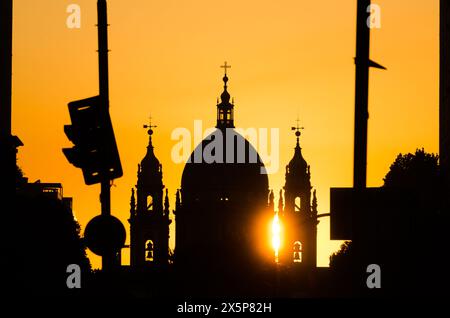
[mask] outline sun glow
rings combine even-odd
[[[280,239],[281,233],[281,227],[279,217],[277,212],[274,217],[272,223],[272,246],[274,250],[275,258],[275,262],[277,262],[278,264],[279,258],[278,260],[280,246],[281,244],[281,237]]]

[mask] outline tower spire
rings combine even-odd
[[[227,69],[232,67],[226,63],[228,62],[226,62],[225,60],[224,65],[219,66],[222,68],[224,68],[224,75],[223,79],[224,83],[224,92],[228,91],[227,90],[227,83],[229,79],[228,78],[227,73]]]
[[[278,210],[280,214],[283,213],[284,208],[283,195],[283,191],[284,190],[280,189],[279,193]]]
[[[162,166],[155,155],[152,141],[153,129],[157,126],[152,123],[152,119],[150,116],[148,124],[142,126],[146,129],[148,129],[149,141],[147,148],[146,154],[138,167],[138,175],[136,189],[137,200],[136,213],[137,218],[130,218],[130,264],[132,267],[155,266],[164,266],[168,264],[169,250],[168,244],[169,234],[169,225],[171,221],[169,217],[169,204],[167,196],[168,193],[166,188],[166,197],[164,198],[164,186],[163,181]]]
[[[168,190],[167,187],[165,192],[164,207],[164,215],[167,216],[169,215],[169,201],[168,194]]]
[[[274,209],[274,197],[273,190],[270,190],[269,193],[269,208],[272,212]]]
[[[227,75],[227,69],[232,67],[226,63],[228,62],[225,61],[224,64],[219,67],[224,68],[224,75],[223,79],[224,85],[224,91],[221,96],[222,103],[226,102],[227,103],[229,102],[230,98],[230,96],[228,92],[227,91],[227,83],[229,79]]]
[[[156,188],[162,187],[162,166],[159,161],[156,157],[154,152],[154,148],[152,142],[153,128],[156,128],[157,126],[152,124],[152,119],[153,118],[149,117],[149,123],[142,126],[147,129],[148,129],[149,141],[146,154],[142,160],[138,172],[138,182],[141,181],[148,185],[156,186]]]
[[[230,104],[230,95],[226,88],[228,88],[227,84],[229,79],[227,75],[227,69],[232,67],[225,61],[224,64],[219,67],[224,68],[224,75],[223,79],[224,85],[224,90],[220,97],[221,102],[217,104],[217,123],[216,128],[234,128],[234,120],[233,107],[234,109],[233,100]]]
[[[136,212],[136,208],[135,191],[133,187],[131,190],[131,193],[132,191],[130,202],[130,213],[131,217],[135,216]]]
[[[284,212],[285,222],[291,226],[285,228],[284,238],[286,246],[290,246],[294,247],[294,254],[290,251],[283,256],[286,262],[292,262],[308,268],[312,268],[316,267],[317,231],[317,223],[312,216],[312,207],[318,202],[311,202],[311,174],[309,166],[302,154],[302,150],[299,143],[299,138],[304,127],[300,127],[298,118],[296,125],[290,129],[295,131],[296,139],[296,145],[293,156],[286,168],[284,192]]]

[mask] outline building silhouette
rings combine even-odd
[[[147,147],[147,152],[138,167],[136,191],[137,201],[135,197],[135,190],[132,189],[129,224],[130,222],[130,266],[137,267],[156,266],[160,267],[168,264],[171,253],[169,250],[169,226],[172,221],[169,217],[169,207],[168,192],[166,188],[164,202],[163,204],[163,199],[164,187],[162,177],[162,166],[154,153],[154,148],[152,142],[153,127],[150,123],[148,127],[149,143]]]
[[[293,263],[298,266],[311,269],[316,268],[317,248],[317,201],[315,190],[311,201],[311,194],[312,188],[310,179],[311,177],[310,167],[307,163],[302,154],[299,139],[301,134],[299,126],[293,128],[296,132],[296,144],[293,158],[286,167],[284,194],[284,208],[282,202],[282,192],[280,191],[279,213],[280,213],[284,231],[284,248],[282,248],[281,261],[286,264]]]
[[[148,125],[149,142],[146,155],[138,166],[136,189],[132,189],[130,216],[130,269],[142,273],[141,268],[154,269],[147,271],[148,275],[164,275],[161,268],[176,272],[171,277],[174,291],[183,294],[202,295],[272,295],[277,289],[274,273],[278,265],[295,272],[314,272],[316,267],[317,246],[317,200],[310,181],[310,167],[302,156],[299,138],[300,134],[299,127],[295,128],[297,140],[293,158],[286,167],[286,184],[280,194],[278,215],[284,228],[283,246],[277,259],[271,244],[272,235],[271,228],[275,213],[273,190],[269,190],[269,181],[263,162],[254,147],[234,127],[234,104],[228,91],[228,79],[225,63],[224,88],[217,105],[217,128],[197,146],[187,161],[182,174],[181,188],[176,191],[176,200],[173,212],[175,216],[175,249],[173,255],[168,245],[170,224],[168,190],[164,191],[162,165],[156,157],[152,143],[153,125]],[[168,291],[167,281],[160,282]],[[303,281],[295,279],[301,285]]]
[[[224,89],[217,107],[217,129],[197,146],[184,168],[175,211],[176,223],[176,235],[175,262],[186,267],[195,267],[203,264],[210,268],[218,267],[241,268],[252,263],[256,260],[262,260],[263,255],[258,255],[258,248],[264,238],[257,223],[269,220],[273,212],[268,211],[268,176],[264,172],[264,164],[252,145],[234,129],[234,107],[227,89],[228,76],[224,74]],[[216,158],[208,158],[208,150],[217,145],[211,153]]]

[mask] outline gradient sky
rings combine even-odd
[[[125,176],[114,182],[112,189],[112,213],[121,219],[128,231],[130,189],[136,182],[137,165],[145,154],[148,137],[142,126],[151,114],[157,127],[154,137],[155,153],[163,164],[164,182],[169,191],[172,209],[176,189],[180,187],[183,165],[171,162],[170,151],[175,142],[170,140],[171,131],[178,126],[193,129],[194,119],[202,119],[205,127],[215,126],[216,98],[221,94],[223,70],[218,67],[226,60],[231,64],[229,90],[235,101],[235,124],[243,128],[280,127],[280,171],[268,178],[276,194],[284,183],[284,167],[293,155],[295,137],[290,129],[298,115],[304,128],[301,140],[304,157],[311,166],[312,184],[317,191],[320,214],[329,212],[329,187],[347,187],[352,185],[354,95],[354,64],[356,16],[356,1],[254,0],[239,1],[183,0],[109,0],[110,109]],[[80,171],[69,164],[60,149],[71,145],[64,134],[62,125],[71,124],[66,103],[98,94],[96,0],[14,0],[13,69],[13,131],[26,145],[19,150],[19,163],[30,181],[62,182],[65,196],[74,197],[74,212],[83,229],[89,220],[100,212],[99,196],[100,186],[85,186]],[[389,71],[371,70],[369,99],[368,186],[379,186],[397,154],[423,147],[429,152],[438,152],[438,69],[439,9],[437,0],[374,0],[381,8],[381,29],[371,30],[371,59],[387,67]],[[341,242],[329,240],[329,219],[322,218],[318,227],[318,265],[327,267],[329,254],[338,248]],[[81,6],[81,29],[68,29],[66,8],[71,2]],[[100,266],[99,259],[90,254],[94,267]],[[124,250],[123,262],[128,265],[129,253]]]

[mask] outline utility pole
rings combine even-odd
[[[356,189],[365,189],[367,181],[367,150],[368,128],[368,120],[369,116],[368,107],[369,79],[369,68],[371,67],[386,70],[385,67],[371,60],[369,56],[370,48],[370,20],[372,12],[371,0],[357,0],[357,7],[356,53],[355,62],[356,67],[355,82],[355,118],[354,141],[354,166],[353,187]]]
[[[98,0],[97,4],[98,30],[98,52],[99,74],[99,85],[100,107],[103,107],[109,110],[109,85],[108,62],[108,37],[107,30],[108,26],[107,19],[107,5],[106,0]],[[100,195],[101,209],[101,215],[107,216],[111,216],[111,191],[110,187],[111,181],[108,176],[108,172],[104,171],[101,183],[101,191]],[[115,266],[115,254],[112,252],[102,256],[102,269],[108,270]]]
[[[368,112],[369,67],[370,30],[367,23],[370,13],[366,12],[372,1],[369,0],[357,0],[357,21],[356,54],[355,62],[356,66],[355,87],[355,118],[354,141],[354,175],[353,184],[354,188],[362,189],[366,188],[367,168],[367,150]]]
[[[450,170],[449,166],[450,162],[450,60],[450,4],[448,0],[440,0],[440,77],[439,126],[439,146],[440,166],[442,177],[442,191],[441,195],[443,199],[443,208],[448,211],[450,207],[450,203],[448,197],[450,190]]]
[[[102,269],[108,271],[117,268],[120,263],[118,255],[125,242],[125,230],[120,220],[111,215],[111,180],[121,177],[123,173],[113,129],[109,113],[108,53],[107,24],[107,7],[106,0],[97,0],[98,25],[99,95],[81,100],[73,101],[68,104],[72,125],[65,125],[64,130],[68,138],[75,146],[71,148],[63,148],[63,152],[70,163],[82,170],[86,185],[101,183],[100,199],[101,207],[101,214],[93,218],[86,226],[84,236],[86,244],[95,254],[102,256]]]

